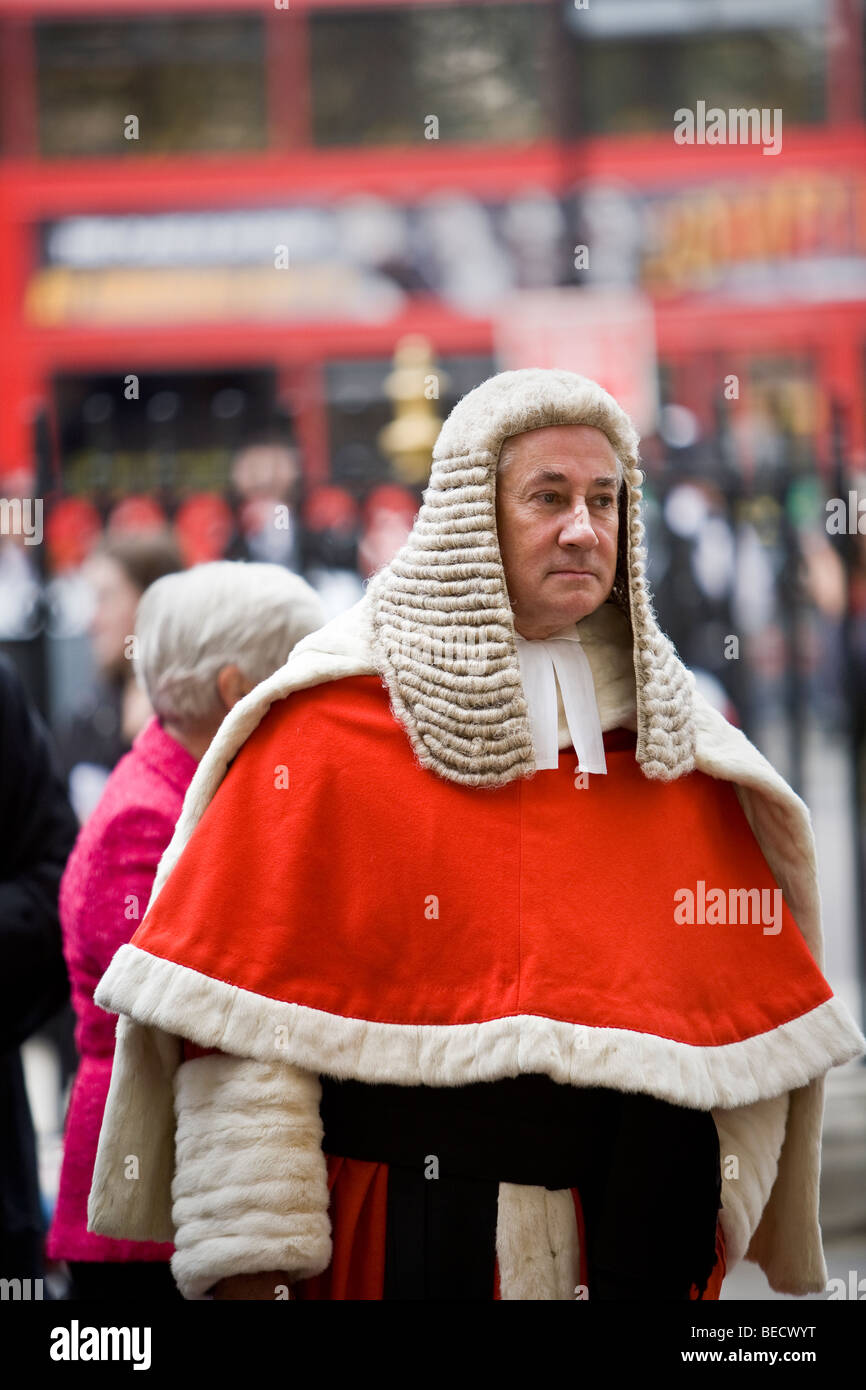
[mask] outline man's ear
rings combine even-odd
[[[253,688],[253,684],[243,673],[237,664],[231,663],[222,667],[217,676],[217,688],[221,699],[227,710],[231,709],[237,702]]]

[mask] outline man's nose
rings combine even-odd
[[[598,539],[592,526],[588,509],[584,500],[579,500],[569,510],[559,535],[559,543],[578,545],[585,548],[591,548],[598,544]]]

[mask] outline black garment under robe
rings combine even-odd
[[[377,1085],[321,1077],[325,1153],[389,1164],[384,1299],[490,1300],[494,1279],[498,1185],[505,1182],[579,1191],[585,1226],[587,1282],[589,1300],[688,1300],[694,1283],[702,1295],[715,1262],[716,1225],[722,1196],[719,1139],[712,1115],[640,1093],[559,1084],[537,1073],[458,1087]]]

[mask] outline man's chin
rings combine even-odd
[[[603,586],[595,575],[581,576],[563,574],[562,578],[557,577],[552,581],[559,591],[555,596],[550,586],[546,594],[550,602],[550,611],[564,614],[563,621],[576,621],[592,612],[602,604],[608,595]]]
[[[560,581],[555,581],[561,590],[553,599],[551,587],[546,590],[544,604],[533,604],[531,609],[518,603],[514,604],[515,625],[518,632],[528,638],[551,634],[565,627],[579,622],[602,607],[609,597],[610,589],[593,577],[592,582],[576,581],[572,587]]]
[[[547,615],[544,625],[552,630],[556,630],[579,622],[602,606],[607,598],[600,593],[592,595],[587,595],[583,600],[551,607]]]
[[[595,601],[589,601],[577,608],[572,608],[563,620],[563,625],[570,622],[577,623],[597,610],[604,602],[604,598],[600,598]]]

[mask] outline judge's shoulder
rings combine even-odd
[[[288,743],[323,749],[336,743],[357,742],[399,730],[390,708],[388,689],[378,674],[361,674],[322,682],[292,691],[274,700],[229,762],[229,769],[241,754],[269,756],[275,747],[284,749]]]

